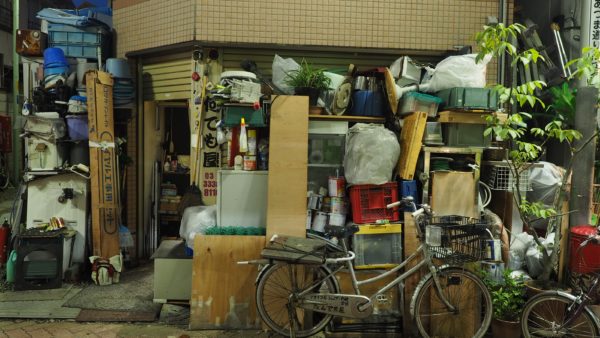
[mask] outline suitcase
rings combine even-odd
[[[442,107],[447,110],[469,110],[498,111],[498,95],[493,89],[487,88],[470,88],[456,87],[437,92],[436,95],[443,100]]]
[[[23,56],[42,56],[47,44],[47,35],[38,30],[18,29],[16,35],[16,52]]]

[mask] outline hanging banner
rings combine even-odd
[[[590,31],[589,40],[588,46],[592,46],[600,49],[600,0],[591,0],[590,21],[590,25],[589,27]],[[583,26],[582,29],[586,29]]]

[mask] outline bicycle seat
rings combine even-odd
[[[360,230],[358,226],[359,225],[357,225],[353,223],[345,226],[326,226],[325,231],[326,229],[326,233],[334,237],[341,238],[348,238],[350,237]]]

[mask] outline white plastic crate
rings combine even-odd
[[[492,190],[512,191],[516,188],[517,180],[508,163],[494,162],[494,164],[484,166],[483,181],[489,185]],[[527,167],[519,173],[519,185],[520,191],[532,191],[532,186],[529,179],[531,167]]]

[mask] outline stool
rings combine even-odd
[[[31,233],[19,235],[17,239],[17,247],[16,276],[14,289],[18,291],[25,290],[35,290],[59,288],[62,286],[63,266],[63,245],[64,235],[62,231],[53,233]],[[50,258],[35,259],[35,257],[31,257],[26,262],[25,258],[35,252],[43,252],[50,255]]]

